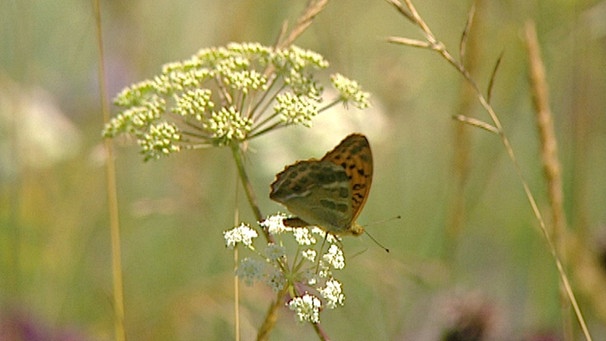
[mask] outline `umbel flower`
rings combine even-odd
[[[231,43],[224,47],[203,48],[187,60],[165,64],[160,74],[125,88],[115,97],[114,102],[122,111],[105,126],[103,133],[106,138],[125,133],[133,135],[137,140],[145,160],[156,159],[184,149],[194,149],[212,146],[222,146],[244,141],[278,128],[293,125],[311,126],[312,117],[335,104],[341,103],[363,109],[369,107],[369,94],[362,91],[358,83],[336,73],[330,77],[330,83],[339,95],[332,99],[323,98],[324,87],[315,79],[315,73],[328,67],[328,62],[317,53],[294,46],[283,48],[274,48],[255,43]]]
[[[286,227],[283,223],[284,215],[274,215],[259,224],[268,230],[271,235],[275,237],[275,242],[265,245],[263,250],[256,249],[253,244],[257,234],[250,226],[243,224],[223,233],[227,248],[242,246],[252,251],[254,255],[240,260],[236,273],[248,286],[258,282],[264,283],[276,292],[283,291],[288,293],[289,300],[285,305],[294,312],[298,321],[316,323],[320,321],[320,311],[324,309],[334,309],[344,304],[344,295],[341,282],[335,277],[335,270],[342,270],[345,266],[345,260],[343,252],[339,246],[340,242],[337,237],[329,234],[318,228],[298,228]],[[324,242],[322,242],[325,236],[328,249],[323,251]]]

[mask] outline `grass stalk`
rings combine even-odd
[[[235,336],[234,341],[240,341],[241,338],[240,333],[240,326],[239,303],[239,278],[236,272],[238,266],[239,258],[238,248],[234,248],[234,319],[235,321],[234,326],[235,332]]]
[[[525,26],[525,39],[528,56],[530,82],[533,102],[536,118],[537,129],[539,134],[540,153],[543,166],[543,172],[547,183],[548,197],[551,214],[551,235],[558,253],[562,256],[562,261],[566,266],[565,255],[562,237],[567,227],[564,209],[561,169],[557,148],[557,142],[551,110],[549,104],[548,89],[544,65],[540,53],[540,49],[534,22],[528,21]],[[566,340],[573,340],[572,325],[569,300],[562,299],[562,303],[564,335]]]
[[[116,183],[115,166],[113,154],[113,147],[110,139],[105,139],[104,144],[106,152],[106,178],[109,221],[110,225],[113,291],[114,325],[115,341],[126,341],[126,335],[124,322],[125,316],[123,284],[121,258],[121,247],[120,226]],[[101,18],[100,0],[93,0],[93,8],[95,13],[98,53],[99,60],[98,69],[99,88],[102,114],[104,123],[108,123],[110,119],[107,90],[105,76],[104,55]]]
[[[557,244],[561,235],[566,228],[566,219],[564,211],[561,170],[558,154],[557,142],[555,134],[552,113],[549,105],[548,90],[544,66],[540,54],[539,45],[534,24],[533,22],[527,22],[525,30],[526,38],[526,45],[528,52],[531,88],[533,101],[537,123],[537,128],[539,135],[541,158],[543,166],[544,175],[547,181],[548,187],[548,197],[551,209],[553,227],[551,232],[553,240]]]
[[[454,59],[443,43],[436,38],[420,15],[410,0],[403,0],[404,6],[397,0],[386,0],[402,13],[407,12],[403,15],[414,24],[420,28],[426,40],[426,48],[438,53],[461,74],[470,86],[474,89],[477,98],[481,105],[488,114],[501,140],[503,145],[521,183],[526,197],[531,207],[533,213],[539,224],[540,229],[543,235],[553,259],[562,285],[568,299],[575,313],[576,318],[586,339],[591,341],[592,339],[563,265],[560,256],[550,232],[547,228],[544,218],[537,205],[536,200],[521,170],[520,166],[510,142],[504,131],[498,115],[485,97],[468,71],[462,63]],[[415,42],[409,44],[400,38],[390,37],[388,41],[394,43],[417,47],[424,47]]]
[[[458,244],[459,237],[464,228],[466,200],[465,194],[465,190],[470,168],[471,158],[469,145],[470,143],[470,133],[465,125],[458,124],[454,124],[453,129],[453,151],[454,155],[452,161],[454,184],[453,193],[450,200],[451,208],[446,228],[446,238],[444,260],[449,261],[454,260]],[[476,6],[472,6],[473,10],[469,14],[465,29],[461,37],[459,52],[460,58],[467,61],[468,68],[472,71],[477,67],[478,49],[474,39],[470,34],[472,25],[477,25],[474,21],[474,17]],[[470,113],[475,102],[474,92],[468,86],[461,86],[460,91],[459,102],[455,119],[467,120],[471,117]]]

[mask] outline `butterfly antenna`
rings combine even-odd
[[[383,249],[388,253],[390,252],[390,250],[380,243],[366,230],[364,231],[373,242]],[[364,227],[366,227],[370,225],[381,224],[385,223],[386,222],[398,219],[402,219],[400,215],[394,217],[380,221],[374,222],[373,223],[364,225]]]
[[[397,216],[382,220],[373,222],[363,225],[365,227],[373,225],[382,224],[383,224],[387,222],[391,222],[389,221],[401,219],[401,216],[399,215]]]
[[[349,257],[353,259],[354,258],[364,253],[369,249],[367,248],[354,254],[350,256]]]
[[[390,251],[390,250],[380,243],[367,231],[365,231],[365,234],[376,244],[381,248],[385,250],[388,254]]]

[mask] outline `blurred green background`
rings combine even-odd
[[[368,224],[401,215],[402,219],[367,226],[367,230],[392,251],[387,255],[365,236],[344,239],[345,251],[364,252],[349,259],[342,276],[347,297],[345,307],[322,314],[324,328],[334,340],[436,340],[460,316],[471,310],[487,323],[488,340],[522,340],[537,332],[560,335],[564,326],[555,267],[515,172],[497,136],[466,126],[468,166],[462,187],[454,157],[457,125],[450,116],[460,113],[489,120],[476,102],[461,113],[464,83],[447,63],[429,51],[385,43],[386,36],[421,38],[420,33],[385,1],[331,1],[296,44],[323,54],[331,64],[329,72],[340,72],[360,82],[373,96],[373,108],[363,112],[336,109],[322,114],[311,129],[296,128],[253,141],[247,162],[264,214],[283,209],[266,197],[275,174],[294,160],[321,156],[349,133],[357,131],[368,135],[375,157],[375,174],[370,197],[358,222]],[[97,69],[99,60],[92,3],[84,1],[1,1],[0,13],[0,340],[17,324],[42,340],[113,340],[111,254]],[[243,198],[228,149],[215,149],[183,153],[160,161],[144,163],[132,141],[117,139],[115,145],[122,237],[127,332],[130,340],[233,340],[233,257],[223,244],[222,231],[233,226],[234,208],[239,206],[242,221],[254,222]],[[574,0],[513,1],[479,1],[467,61],[481,88],[486,88],[495,60],[504,53],[492,98],[542,212],[549,216],[529,87],[523,29],[526,20],[535,20],[546,68],[563,172],[566,209],[570,229],[582,239],[586,249],[604,253],[606,241],[606,2]],[[163,63],[185,59],[202,47],[221,46],[231,41],[254,41],[273,45],[284,19],[293,25],[306,1],[102,1],[107,87],[111,98],[126,85],[156,75]],[[416,6],[436,35],[456,54],[471,1],[418,1]],[[241,328],[244,341],[254,339],[273,294],[261,285],[241,288]],[[271,339],[317,340],[309,325],[298,325],[290,313],[284,309]],[[606,317],[597,310],[591,293],[577,292],[594,340],[606,339]],[[456,205],[461,205],[460,230],[450,233]],[[571,277],[575,289],[580,279]]]

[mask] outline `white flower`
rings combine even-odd
[[[258,236],[257,231],[244,224],[242,224],[228,231],[224,231],[224,238],[226,242],[226,247],[233,248],[236,244],[241,243],[250,248],[252,248],[252,240]]]
[[[239,141],[244,140],[248,133],[252,130],[253,122],[250,118],[246,117],[233,106],[223,107],[218,110],[211,113],[206,122],[203,123],[203,127],[211,133],[213,138],[222,145],[226,145],[230,141],[235,140]]]
[[[351,102],[355,106],[360,109],[364,109],[370,107],[369,97],[370,99],[370,94],[361,90],[361,86],[355,81],[347,78],[342,75],[337,73],[331,76],[331,81],[333,85],[339,92],[341,97],[344,102]]]
[[[329,233],[328,233],[320,228],[315,226],[311,228],[311,232],[314,234],[320,235],[322,238],[326,238],[326,241],[330,244],[334,244],[340,241],[341,240],[339,236]]]
[[[330,247],[326,254],[324,254],[322,260],[329,264],[331,266],[335,269],[343,269],[345,265],[345,261],[344,256],[342,250],[336,245],[334,244],[330,246]]]
[[[275,113],[280,115],[281,120],[287,125],[300,124],[307,127],[311,127],[311,121],[318,113],[319,101],[312,97],[299,95],[289,92],[285,92],[276,96],[276,101],[277,103],[274,108]]]
[[[313,263],[315,260],[317,255],[317,251],[312,249],[308,249],[306,250],[305,250],[301,253],[303,257]]]
[[[251,285],[257,280],[261,279],[263,274],[263,269],[266,263],[246,257],[242,260],[239,265],[236,271],[236,275],[244,281],[247,285]]]
[[[286,216],[283,214],[277,214],[268,217],[263,221],[259,223],[263,228],[266,228],[269,233],[273,235],[282,233],[291,229],[284,225],[283,221]]]
[[[344,304],[344,300],[345,296],[342,292],[341,283],[333,278],[331,278],[325,283],[325,287],[319,290],[319,291],[322,296],[326,301],[328,308],[333,309]]]
[[[295,312],[299,321],[302,322],[306,322],[319,323],[319,313],[321,305],[321,301],[317,297],[307,294],[306,294],[301,297],[296,297],[291,300],[288,304],[289,309]]]
[[[293,234],[297,243],[300,245],[311,245],[316,243],[316,240],[307,228],[297,228],[293,230]]]

